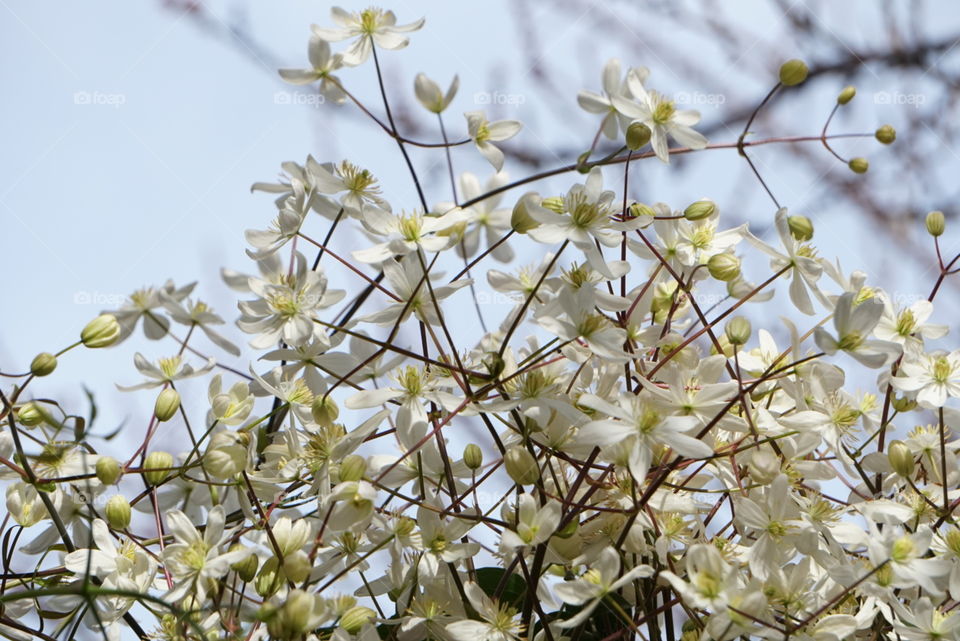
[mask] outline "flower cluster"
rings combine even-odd
[[[939,257],[943,217],[929,216],[940,276],[928,297],[911,303],[817,253],[810,218],[771,207],[772,234],[755,234],[705,198],[677,207],[630,198],[629,164],[709,147],[693,127],[700,119],[647,86],[649,70],[610,61],[603,71],[603,93],[579,92],[580,106],[603,117],[591,148],[571,165],[511,182],[502,170],[520,123],[467,111],[461,139],[448,139],[442,115],[456,100],[457,78],[446,92],[421,73],[412,92],[437,122],[442,142],[417,142],[398,132],[384,91],[383,119],[358,101],[339,76],[367,63],[382,85],[378,55],[405,47],[424,21],[399,26],[393,12],[371,9],[351,14],[336,7],[333,28],[313,27],[308,69],[280,71],[286,81],[314,85],[335,102],[354,103],[398,144],[420,195],[418,203],[391,202],[373,173],[350,160],[285,162],[280,180],[253,185],[276,196],[273,224],[246,234],[253,275],[224,270],[224,282],[240,296],[236,326],[248,339],[244,350],[216,330],[224,321],[187,286],[148,287],[88,324],[75,345],[38,356],[3,401],[0,454],[6,501],[0,635],[13,639],[70,638],[82,626],[105,638],[456,641],[651,639],[713,640],[960,639],[960,526],[954,513],[959,504],[960,351],[939,346],[949,328],[931,323],[935,298],[955,265]],[[132,356],[141,380],[124,374],[122,391],[152,396],[150,420],[128,425],[136,451],[118,461],[86,421],[33,389],[72,348],[111,348],[139,328],[164,353]],[[405,151],[414,145],[445,155],[451,180],[434,199]],[[489,181],[454,171],[453,151],[494,166]],[[803,82],[807,68],[795,60],[784,64],[776,91]],[[763,310],[772,299],[783,321],[752,331]],[[479,290],[502,295],[509,305],[481,308]],[[615,145],[600,157],[601,133]],[[181,443],[179,451],[163,451],[159,442]]]

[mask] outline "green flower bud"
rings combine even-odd
[[[626,146],[631,150],[636,151],[648,144],[651,138],[652,132],[648,126],[638,121],[630,124],[626,131]]]
[[[99,481],[105,485],[111,485],[116,483],[121,478],[123,471],[118,460],[110,456],[101,456],[97,461],[95,468],[96,475]]]
[[[169,475],[169,469],[173,467],[174,463],[174,458],[170,453],[158,450],[150,453],[146,458],[144,462],[144,471],[143,475],[148,485],[153,486],[158,485]]]
[[[894,471],[900,476],[907,478],[912,477],[915,467],[915,460],[912,452],[905,442],[898,440],[894,440],[889,444],[887,453],[889,462]]]
[[[850,85],[844,88],[839,94],[837,100],[838,104],[842,105],[846,105],[853,99],[856,94],[856,90],[854,86]]]
[[[737,256],[728,252],[724,252],[713,255],[708,261],[707,267],[711,276],[719,281],[726,282],[734,280],[740,276],[741,272],[741,262]]]
[[[275,556],[267,559],[262,566],[253,584],[258,595],[264,598],[272,596],[281,586],[283,582],[283,577],[279,572],[279,561]]]
[[[785,86],[793,86],[798,85],[805,81],[808,75],[809,70],[805,62],[799,59],[792,59],[783,63],[779,70],[779,78],[781,83]]]
[[[357,455],[348,455],[341,461],[339,469],[339,476],[340,482],[354,482],[359,481],[363,478],[367,468],[367,462],[364,457]]]
[[[516,203],[513,209],[511,219],[511,227],[516,233],[525,234],[529,231],[538,227],[540,223],[532,217],[529,211],[529,206],[539,204],[540,198],[538,192],[528,192],[522,196]]]
[[[582,153],[578,158],[576,168],[577,171],[582,174],[589,174],[591,170],[591,166],[587,162],[592,152],[589,150]]]
[[[533,485],[540,477],[540,471],[536,460],[525,447],[519,446],[515,446],[508,449],[504,455],[504,463],[507,473],[514,482],[520,485]]]
[[[483,461],[483,453],[480,447],[476,444],[470,443],[464,448],[463,459],[468,468],[474,471],[482,467]]]
[[[703,199],[689,205],[684,211],[683,216],[690,221],[697,221],[712,216],[716,211],[716,204],[712,201],[708,199]]]
[[[130,525],[131,519],[131,507],[127,499],[121,495],[113,495],[107,502],[105,506],[104,513],[106,517],[106,521],[111,528],[119,530],[124,530]]]
[[[259,559],[255,554],[251,553],[246,558],[241,561],[236,562],[231,565],[231,569],[236,572],[242,581],[247,582],[251,581],[256,575],[259,563]],[[235,543],[230,547],[229,551],[234,552],[246,549],[244,545],[240,543]]]
[[[313,613],[315,602],[314,596],[300,589],[295,589],[290,591],[280,607],[268,615],[267,626],[268,631],[272,637],[286,641],[302,638],[304,634],[308,632]]]
[[[569,538],[576,534],[579,528],[579,521],[575,518],[567,523],[564,527],[555,532],[554,536],[564,539]]]
[[[780,458],[770,451],[757,449],[750,458],[749,471],[750,477],[759,484],[766,485],[772,483],[775,478],[780,474]]]
[[[301,583],[308,577],[312,568],[309,558],[304,550],[297,550],[283,558],[282,565],[282,572],[286,579],[294,583]]]
[[[19,423],[26,427],[34,427],[44,422],[47,418],[47,412],[37,403],[32,401],[22,404],[17,411],[17,419]]]
[[[316,395],[311,405],[311,414],[314,420],[320,425],[324,427],[331,427],[339,416],[339,409],[337,404],[331,397],[324,395]]]
[[[649,206],[645,204],[637,202],[630,205],[628,209],[628,212],[631,218],[639,218],[652,219],[656,217],[656,212]]]
[[[926,228],[929,234],[935,237],[941,236],[945,230],[945,217],[942,211],[932,211],[927,214],[925,221]]]
[[[107,314],[103,314],[88,323],[83,329],[81,333],[81,340],[84,345],[89,348],[99,348],[108,347],[114,344],[120,336],[121,329],[119,323],[113,315]]]
[[[376,612],[370,608],[358,605],[351,608],[344,613],[340,620],[339,625],[342,629],[350,634],[355,634],[359,632],[365,623],[369,622],[376,617]]]
[[[717,343],[719,344],[720,350],[719,351],[715,345],[711,344],[710,349],[711,355],[720,354],[720,353],[729,358],[733,357],[734,351],[733,347],[725,334],[717,335]]]
[[[33,375],[39,377],[43,377],[52,373],[57,368],[57,358],[52,353],[44,352],[37,355],[32,361],[30,366],[30,370]]]
[[[890,124],[885,124],[876,130],[875,135],[876,139],[881,143],[885,145],[892,144],[896,139],[896,131]]]
[[[725,334],[732,345],[738,346],[746,344],[749,340],[752,332],[752,328],[749,320],[742,316],[736,316],[729,321],[725,327]]]
[[[854,172],[860,174],[867,173],[869,166],[867,159],[861,157],[857,157],[849,160],[848,167]]]
[[[805,216],[799,215],[792,215],[787,217],[788,228],[795,239],[801,242],[805,242],[811,240],[814,234],[814,226],[811,220]]]
[[[891,405],[898,412],[904,413],[912,411],[917,408],[917,401],[909,399],[905,396],[894,396]]]
[[[176,413],[180,406],[180,396],[178,392],[170,386],[161,391],[157,398],[155,403],[154,414],[159,421],[165,422],[171,419]]]

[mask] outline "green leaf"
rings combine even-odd
[[[500,603],[506,603],[517,609],[521,608],[525,599],[527,586],[524,580],[518,574],[511,574],[506,580],[506,585],[500,598]],[[504,574],[505,569],[497,567],[488,567],[476,569],[477,583],[489,597],[494,597]]]

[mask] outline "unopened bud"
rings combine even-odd
[[[521,446],[515,446],[508,449],[504,455],[504,463],[507,473],[514,482],[520,485],[533,485],[540,477],[540,471],[536,460],[530,452],[525,448]]]
[[[355,455],[349,455],[342,460],[339,469],[339,476],[340,482],[354,482],[359,481],[363,478],[367,468],[367,463],[363,456]]]
[[[313,610],[315,602],[314,596],[298,588],[290,591],[277,611],[272,614],[267,622],[267,628],[270,635],[278,639],[287,640],[300,639],[308,630],[310,622],[313,617]]]
[[[340,620],[339,626],[345,631],[351,634],[355,634],[359,632],[364,624],[375,618],[376,612],[370,608],[358,605],[351,608],[344,613]]]
[[[773,452],[757,449],[751,457],[749,467],[749,472],[752,479],[763,485],[770,484],[780,474],[780,460]]]
[[[120,335],[121,329],[119,323],[113,315],[109,314],[103,314],[88,323],[83,329],[81,333],[81,340],[84,345],[89,348],[101,348],[111,346],[116,342]]]
[[[33,375],[39,377],[43,377],[52,373],[57,368],[57,358],[52,353],[44,352],[37,355],[32,361],[30,366],[30,370]]]
[[[905,396],[894,396],[891,405],[896,411],[901,413],[913,411],[918,405],[916,400],[910,399]]]
[[[143,475],[148,485],[154,486],[159,484],[169,475],[169,469],[173,467],[174,461],[173,457],[170,453],[163,451],[154,451],[147,456],[144,462],[144,471]]]
[[[156,400],[155,404],[154,413],[156,417],[161,423],[170,420],[176,413],[180,406],[180,396],[178,392],[170,386],[161,391]]]
[[[255,589],[258,595],[265,598],[273,595],[282,586],[283,578],[279,572],[279,560],[274,555],[265,561],[256,577],[254,584]]]
[[[742,316],[736,316],[727,323],[725,327],[725,334],[732,345],[745,345],[749,340],[752,332],[752,328],[749,320]]]
[[[466,466],[470,469],[474,471],[482,467],[483,461],[483,453],[480,447],[474,443],[470,443],[464,448],[463,459]]]
[[[941,236],[945,230],[945,217],[942,211],[932,211],[927,214],[925,221],[926,228],[929,234],[935,237]]]
[[[105,485],[111,485],[116,483],[121,477],[123,472],[119,462],[115,458],[108,456],[101,456],[97,461],[95,468],[96,475],[99,481]]]
[[[792,59],[783,63],[779,70],[779,78],[781,83],[785,86],[793,86],[798,85],[805,81],[808,75],[808,68],[805,62],[799,59]]]
[[[842,105],[846,105],[853,99],[856,94],[856,89],[853,85],[849,85],[844,88],[839,94],[837,100],[838,104]]]
[[[310,573],[312,566],[308,556],[303,550],[297,550],[292,553],[284,557],[282,561],[282,571],[286,579],[295,583],[300,583],[306,580]]]
[[[231,569],[236,572],[240,579],[245,582],[251,581],[256,575],[259,563],[258,557],[251,552],[245,559],[236,562],[231,565]],[[234,543],[228,551],[233,552],[241,551],[247,549],[240,543]]]
[[[814,234],[814,226],[811,220],[805,216],[799,215],[792,215],[787,217],[788,227],[793,237],[800,242],[805,242],[811,240]]]
[[[715,213],[716,209],[716,204],[712,201],[707,199],[703,199],[689,205],[684,211],[683,214],[686,219],[690,221],[696,221],[709,217]]]
[[[540,198],[538,192],[528,192],[521,197],[516,203],[513,209],[511,217],[511,227],[516,233],[525,234],[529,231],[538,227],[539,223],[529,212],[529,206],[539,204]]]
[[[723,252],[714,255],[708,260],[707,265],[708,270],[711,276],[716,279],[723,282],[728,282],[739,277],[741,273],[741,262],[737,256],[728,252]]]
[[[890,124],[885,124],[876,130],[875,135],[876,139],[881,143],[885,145],[892,144],[896,139],[896,131]]]
[[[44,422],[47,416],[46,411],[41,408],[39,404],[31,401],[21,405],[17,412],[17,421],[25,427],[34,427]]]
[[[316,423],[324,427],[330,427],[339,416],[339,408],[335,401],[330,397],[326,395],[316,395],[311,405],[311,413],[312,417]]]
[[[912,452],[907,444],[899,440],[894,440],[889,444],[887,453],[889,462],[894,471],[899,475],[906,478],[912,477],[915,466],[915,460]]]
[[[112,528],[118,530],[124,530],[130,525],[132,513],[130,504],[124,496],[120,495],[115,495],[108,500],[105,506],[104,512],[108,525]]]
[[[869,164],[866,158],[861,157],[857,157],[852,159],[848,163],[848,167],[854,172],[858,174],[863,174],[867,172],[869,168]]]
[[[637,202],[630,205],[628,211],[631,218],[639,218],[650,219],[655,218],[656,212],[649,206],[645,204]]]
[[[651,138],[652,133],[649,127],[641,122],[637,121],[630,124],[627,129],[626,134],[626,146],[631,150],[636,151],[648,144]]]

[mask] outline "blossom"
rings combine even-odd
[[[633,101],[622,95],[611,96],[612,103],[621,114],[633,120],[645,124],[651,131],[651,145],[656,156],[665,163],[669,163],[669,153],[667,142],[668,135],[681,144],[692,149],[703,149],[707,144],[707,139],[701,134],[691,128],[700,121],[700,112],[693,110],[677,110],[674,102],[655,90],[647,90],[643,84],[645,78],[639,73],[627,75],[627,87],[638,102]]]
[[[240,356],[239,348],[216,331],[211,329],[210,325],[221,325],[225,324],[222,318],[218,315],[203,301],[188,301],[185,306],[179,302],[170,300],[165,307],[172,319],[179,323],[193,327],[197,327],[216,345],[227,352],[235,356]]]
[[[421,212],[416,210],[411,213],[394,214],[380,210],[372,206],[363,207],[360,219],[365,228],[370,232],[379,236],[400,236],[377,244],[370,248],[352,252],[353,257],[360,262],[369,263],[380,263],[394,256],[404,256],[419,249],[430,252],[439,252],[451,246],[457,239],[441,234],[464,219],[464,214],[459,210],[455,209],[439,216],[426,216]]]
[[[620,574],[620,556],[613,547],[604,547],[585,573],[580,577],[572,581],[558,584],[555,588],[556,593],[564,603],[583,606],[575,616],[562,622],[559,627],[566,628],[575,627],[586,621],[593,611],[608,594],[615,592],[637,578],[648,577],[653,574],[653,568],[644,564],[639,564]]]
[[[472,257],[479,248],[481,235],[485,236],[487,246],[492,248],[491,254],[495,260],[506,263],[513,259],[514,253],[508,244],[500,241],[511,230],[511,210],[499,207],[502,195],[498,193],[461,209],[463,220],[441,233],[448,234],[455,238],[457,255],[467,258]],[[460,177],[460,196],[463,201],[472,201],[486,193],[492,192],[508,183],[508,177],[505,172],[499,172],[492,175],[482,188],[474,173],[464,172]],[[449,211],[455,207],[454,203],[443,202],[436,205],[435,211]]]
[[[121,333],[118,342],[126,339],[135,329],[138,322],[143,318],[143,328],[145,336],[150,339],[157,340],[164,337],[169,329],[169,320],[157,311],[171,300],[177,302],[181,301],[191,294],[196,282],[177,288],[172,280],[168,280],[161,288],[147,287],[136,291],[130,295],[129,302],[118,309],[108,312],[115,317],[121,328]]]
[[[618,59],[612,58],[605,64],[602,74],[603,95],[582,89],[578,94],[577,99],[579,106],[589,113],[604,114],[601,124],[601,130],[608,139],[615,140],[621,130],[625,131],[631,120],[618,111],[613,99],[618,97],[629,101],[632,97],[627,80],[621,78],[621,64]],[[644,67],[628,69],[627,76],[636,75],[641,84],[649,74],[649,70]]]
[[[878,297],[884,304],[883,313],[874,330],[874,335],[881,340],[897,343],[905,347],[909,346],[916,349],[921,348],[923,339],[935,339],[940,338],[947,334],[948,327],[944,325],[938,325],[926,323],[933,311],[933,304],[928,300],[920,299],[901,309],[896,309],[892,300],[885,292],[879,292]]]
[[[891,379],[890,383],[894,388],[914,395],[918,403],[927,408],[939,408],[944,406],[948,397],[960,397],[960,349],[949,352],[939,350],[934,352],[907,355],[896,376]]]
[[[504,158],[503,152],[492,143],[510,139],[520,131],[522,125],[519,121],[511,120],[503,120],[489,123],[483,111],[469,111],[464,114],[467,120],[469,137],[473,141],[480,152],[494,168],[498,172],[502,169]]]
[[[456,621],[446,625],[446,631],[454,641],[518,641],[523,631],[523,627],[518,619],[518,613],[515,609],[508,605],[490,598],[484,592],[475,582],[468,582],[463,587],[469,601],[480,617],[481,621],[468,620]]]
[[[549,500],[541,508],[533,495],[525,493],[517,499],[516,512],[516,525],[515,530],[507,529],[503,531],[501,539],[501,552],[506,553],[512,552],[517,548],[537,545],[549,539],[553,534],[560,522],[561,514],[561,506],[555,501]]]
[[[440,319],[434,300],[441,301],[472,282],[470,279],[461,279],[449,284],[432,287],[432,298],[424,279],[424,271],[417,257],[413,255],[408,255],[398,261],[390,257],[381,266],[391,289],[399,297],[399,301],[385,306],[380,310],[364,316],[358,320],[383,325],[391,325],[404,320],[414,313],[419,320],[438,326]],[[431,272],[428,277],[432,279],[441,277],[437,272]]]
[[[318,80],[321,82],[319,90],[324,97],[334,103],[341,103],[345,101],[346,96],[337,77],[331,74],[343,65],[343,56],[339,54],[331,55],[329,43],[321,37],[315,34],[309,39],[308,56],[311,68],[307,69],[280,69],[279,74],[287,82],[298,85],[314,83]]]
[[[356,39],[342,57],[344,63],[350,66],[356,66],[366,61],[373,50],[374,44],[384,49],[392,50],[401,49],[409,44],[409,39],[401,34],[419,30],[425,22],[423,18],[405,25],[396,25],[396,15],[391,11],[371,7],[358,12],[349,13],[340,7],[332,7],[331,14],[333,21],[340,26],[333,28],[323,28],[316,25],[312,25],[314,35],[329,42],[336,42],[352,38]]]
[[[459,86],[459,77],[455,75],[446,93],[442,92],[437,84],[423,73],[418,73],[415,79],[415,94],[418,100],[427,110],[437,114],[442,113],[449,105],[457,93]]]
[[[882,315],[884,307],[882,302],[874,298],[858,301],[858,295],[852,292],[844,293],[837,301],[833,316],[836,338],[821,327],[817,327],[814,335],[817,345],[829,355],[843,350],[867,367],[878,368],[886,364],[898,351],[896,344],[868,338]]]
[[[203,375],[210,371],[215,364],[215,359],[211,358],[198,370],[184,360],[180,354],[171,357],[158,359],[156,364],[151,363],[141,354],[137,352],[134,358],[134,363],[139,372],[151,380],[132,386],[125,386],[117,385],[117,388],[123,391],[133,391],[166,386],[173,382]]]

